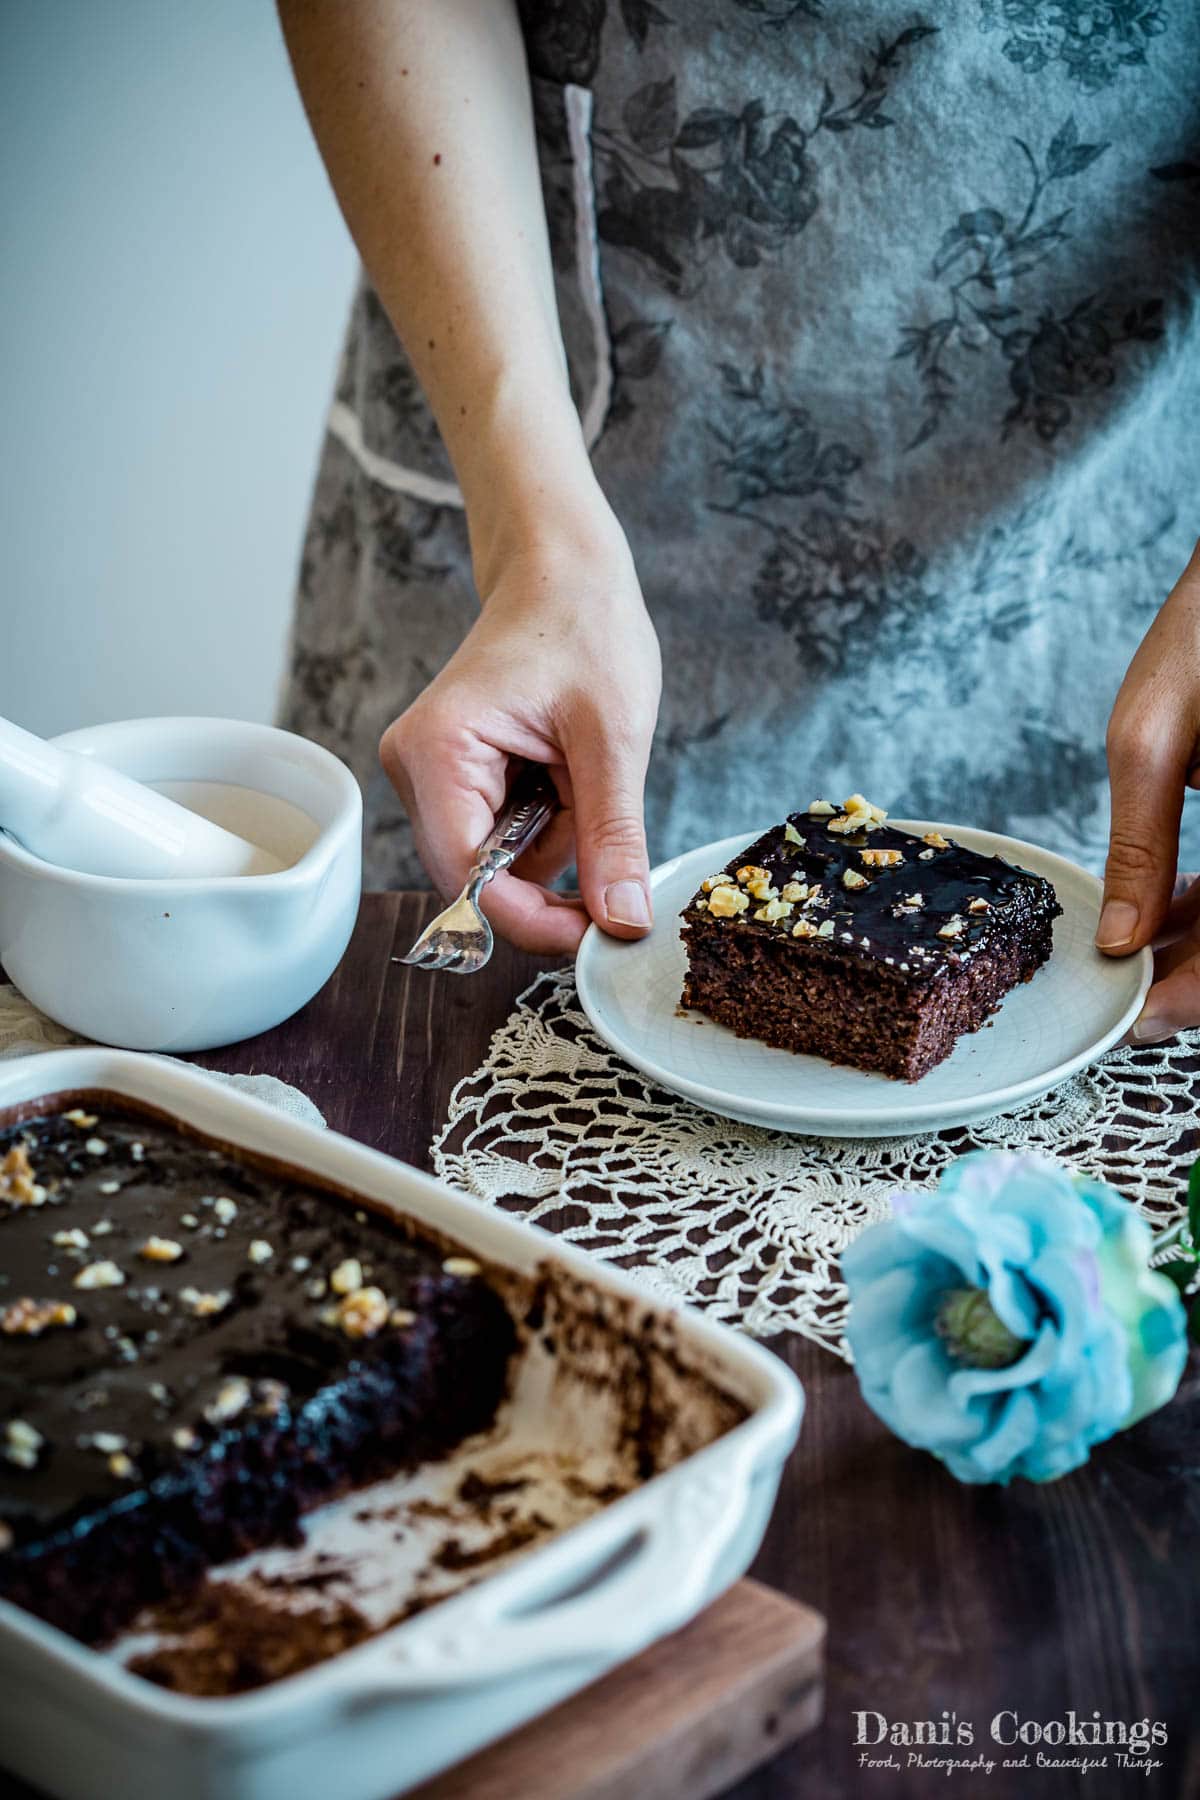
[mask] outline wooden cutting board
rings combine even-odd
[[[813,1727],[822,1718],[825,1621],[818,1613],[751,1580],[742,1580],[696,1620],[539,1719],[412,1792],[407,1800],[648,1800],[709,1800]]]

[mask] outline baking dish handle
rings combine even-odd
[[[445,1629],[415,1632],[401,1650],[375,1668],[345,1671],[344,1698],[365,1701],[386,1693],[478,1685],[519,1675],[541,1666],[579,1660],[623,1660],[690,1620],[710,1598],[715,1575],[746,1517],[751,1482],[759,1458],[744,1455],[737,1464],[697,1472],[674,1488],[667,1503],[615,1535],[594,1575],[572,1583],[567,1594],[552,1594],[532,1605],[516,1597],[507,1605],[481,1586],[470,1605],[456,1608]]]

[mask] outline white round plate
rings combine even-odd
[[[906,1083],[740,1038],[700,1013],[678,1011],[685,970],[678,916],[701,882],[761,834],[751,831],[708,845],[663,864],[651,875],[656,925],[650,936],[634,943],[615,940],[592,925],[580,945],[575,972],[581,1003],[596,1033],[624,1059],[663,1086],[708,1109],[751,1124],[810,1135],[864,1137],[907,1135],[974,1121],[1032,1100],[1099,1056],[1121,1038],[1137,1015],[1152,977],[1151,951],[1120,959],[1102,957],[1093,946],[1102,893],[1100,880],[1066,859],[1020,840],[955,825],[895,822],[918,834],[935,829],[984,854],[996,854],[1051,880],[1064,914],[1055,921],[1053,955],[1032,980],[1007,996],[989,1026],[961,1038],[951,1056],[915,1083]]]

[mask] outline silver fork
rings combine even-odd
[[[468,975],[481,969],[490,959],[494,942],[492,928],[477,903],[484,886],[500,871],[506,869],[525,850],[559,807],[557,793],[544,767],[526,762],[517,775],[507,801],[490,834],[479,847],[462,893],[429,923],[406,955],[391,960],[412,966]]]

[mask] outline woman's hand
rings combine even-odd
[[[658,646],[625,541],[615,527],[595,541],[534,545],[506,557],[485,594],[482,615],[449,663],[383,737],[380,757],[412,820],[418,853],[436,886],[448,897],[458,892],[505,799],[512,757],[548,765],[564,807],[510,872],[501,872],[484,891],[485,910],[499,932],[523,949],[550,954],[572,953],[591,919],[618,937],[640,937],[651,925],[642,792],[661,688]],[[583,901],[570,901],[544,886],[575,859]]]
[[[1107,737],[1113,819],[1105,880],[1105,900],[1096,940],[1100,950],[1120,956],[1157,942],[1155,981],[1130,1035],[1134,1042],[1152,1044],[1200,1022],[1200,883],[1172,903],[1178,852],[1179,827],[1185,788],[1200,787],[1200,545],[1134,656],[1114,706]]]

